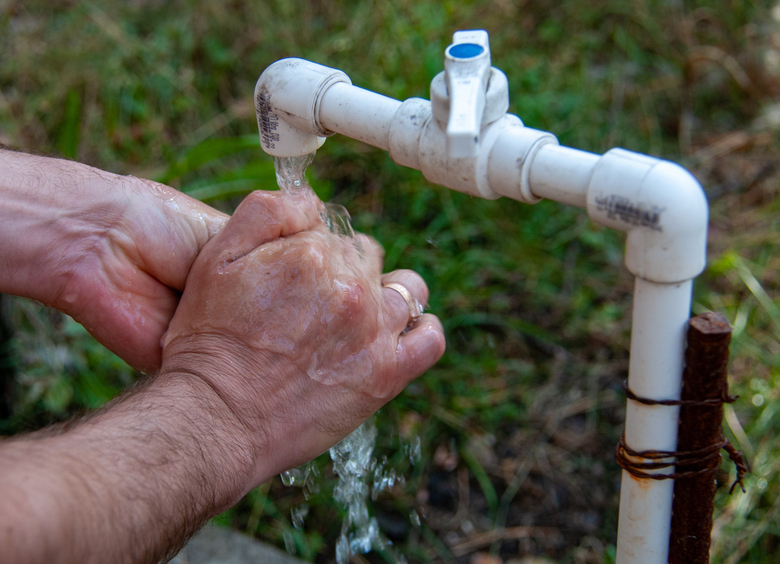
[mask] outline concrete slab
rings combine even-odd
[[[297,559],[278,549],[262,543],[250,537],[233,530],[208,525],[189,541],[189,542],[171,562],[171,564],[304,564],[304,561]]]

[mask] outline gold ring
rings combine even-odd
[[[392,289],[401,295],[407,304],[409,311],[409,321],[406,327],[410,326],[419,319],[422,313],[422,309],[419,303],[411,294],[408,289],[399,283],[393,282],[386,283],[382,283],[383,287]]]

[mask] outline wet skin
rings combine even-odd
[[[0,150],[0,227],[4,236],[0,251],[0,292],[32,298],[67,313],[81,323],[104,345],[140,371],[153,372],[161,368],[160,340],[175,310],[189,270],[199,251],[226,222],[228,216],[174,189],[152,181],[109,173],[79,163]]]
[[[382,288],[382,247],[366,236],[347,237],[331,234],[319,218],[322,204],[313,194],[282,195],[278,192],[255,192],[241,204],[225,228],[204,247],[192,266],[181,301],[163,341],[163,372],[193,374],[213,387],[240,420],[258,448],[275,453],[274,472],[305,462],[332,446],[440,358],[445,346],[440,321],[431,314],[424,315],[409,332],[403,333],[409,318],[409,307],[396,291]],[[383,277],[404,284],[421,303],[427,302],[427,289],[422,279],[411,271],[396,271]]]

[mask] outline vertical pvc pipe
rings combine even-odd
[[[637,277],[635,283],[629,373],[629,387],[638,396],[654,400],[679,399],[681,390],[686,324],[690,314],[692,291],[692,280],[674,284],[658,284]],[[673,480],[639,479],[624,471],[622,477],[619,515],[617,557],[617,564],[667,564],[668,557],[673,489]],[[625,432],[627,446],[635,450],[655,450],[672,451],[676,449],[679,406],[647,406],[628,399]],[[674,472],[673,467],[656,471],[667,474]]]

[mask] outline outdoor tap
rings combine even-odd
[[[492,66],[487,32],[481,30],[456,32],[445,52],[444,70],[431,81],[431,101],[415,98],[401,102],[354,86],[343,72],[299,59],[283,59],[266,68],[256,84],[255,103],[262,146],[267,153],[281,157],[298,157],[316,150],[328,135],[339,133],[387,151],[395,163],[420,170],[430,182],[486,199],[504,196],[531,204],[545,198],[584,208],[595,223],[627,232],[625,265],[636,277],[635,283],[629,375],[629,385],[636,395],[653,400],[680,399],[686,321],[690,315],[692,279],[705,268],[708,216],[708,203],[699,182],[678,164],[617,148],[600,155],[559,145],[554,134],[526,127],[517,116],[506,113],[509,105],[507,77]],[[666,564],[672,497],[672,480],[639,480],[623,471],[617,555],[618,564]],[[675,451],[679,406],[648,405],[628,401],[624,440],[634,450]]]
[[[486,199],[504,196],[531,204],[545,198],[585,208],[596,223],[628,232],[626,264],[634,275],[658,283],[676,283],[696,277],[704,268],[708,212],[706,199],[698,182],[685,169],[673,163],[616,148],[602,155],[561,146],[553,134],[527,127],[516,115],[506,113],[509,106],[508,81],[503,72],[492,67],[488,33],[482,30],[457,31],[444,53],[444,69],[430,84],[431,101],[413,97],[403,102],[354,86],[344,72],[300,59],[282,59],[262,72],[255,89],[255,104],[262,147],[269,154],[281,157],[303,156],[317,149],[327,137],[337,132],[387,151],[395,163],[420,170],[430,182]]]
[[[540,200],[530,190],[527,167],[516,165],[529,163],[538,149],[545,144],[557,144],[557,140],[552,134],[525,127],[519,117],[506,113],[509,106],[508,81],[503,72],[491,66],[489,41],[487,31],[457,31],[444,54],[444,69],[431,83],[431,101],[414,97],[402,102],[353,86],[344,72],[299,59],[283,59],[269,66],[260,76],[255,89],[255,105],[263,150],[274,156],[287,157],[300,156],[316,150],[326,137],[338,132],[388,151],[396,163],[420,170],[428,181],[482,198],[495,199],[503,195],[530,203]],[[511,155],[498,147],[509,143],[512,147]]]

